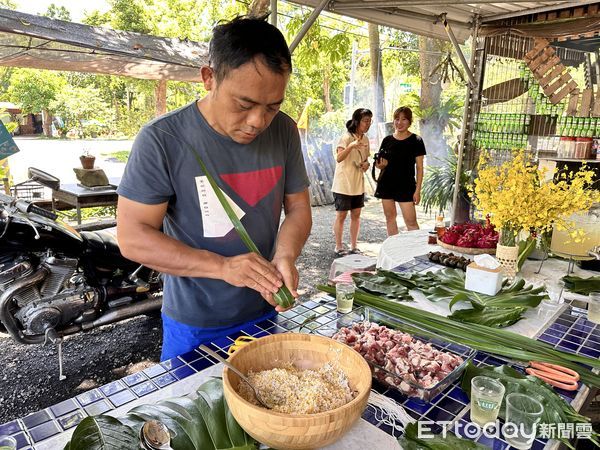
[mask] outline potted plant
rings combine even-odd
[[[88,150],[84,150],[83,154],[80,157],[80,161],[83,169],[92,169],[94,168],[95,156],[91,155]]]
[[[478,174],[473,187],[473,202],[482,214],[490,214],[490,221],[501,231],[496,256],[503,266],[507,275],[513,277],[518,269],[519,241],[524,236],[530,236],[546,232],[555,227],[562,230],[568,230],[572,240],[581,239],[582,233],[569,218],[575,212],[589,209],[593,203],[600,200],[600,193],[592,188],[594,172],[584,165],[578,172],[560,173],[555,180],[545,181],[545,173],[528,160],[523,151],[515,151],[512,159],[498,165],[494,164],[488,154],[482,154],[478,166]],[[530,248],[522,251],[530,251],[535,243],[535,239],[530,239]]]
[[[433,211],[440,214],[452,205],[455,182],[455,176],[457,169],[457,155],[449,149],[448,157],[444,159],[444,163],[440,166],[435,166],[427,167],[421,195],[421,203],[424,208],[426,213]],[[463,170],[460,177],[459,186],[459,194],[456,214],[455,215],[455,223],[465,223],[469,221],[471,203],[469,197],[468,185],[472,180],[471,178],[472,170]]]

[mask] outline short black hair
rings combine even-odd
[[[235,69],[258,58],[272,71],[279,74],[291,73],[292,69],[291,53],[283,35],[277,28],[266,21],[266,16],[258,17],[240,16],[228,22],[217,25],[213,30],[213,35],[209,45],[209,64],[214,71],[217,82],[222,81],[227,75],[230,70]]]
[[[351,120],[347,121],[346,126],[347,130],[351,133],[355,133],[363,117],[366,116],[372,117],[373,116],[372,112],[368,109],[364,108],[359,108],[354,111]]]

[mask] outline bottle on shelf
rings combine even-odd
[[[444,217],[443,215],[438,215],[436,218],[435,226],[434,228],[438,238],[441,238],[444,234],[446,230],[445,222]]]

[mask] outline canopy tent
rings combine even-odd
[[[158,80],[201,81],[199,68],[207,62],[208,47],[206,43],[201,43],[114,30],[108,28],[96,27],[39,16],[0,8],[0,65],[4,66],[84,72],[128,76],[136,78]]]
[[[472,34],[474,17],[479,15],[482,23],[494,21],[501,19],[554,10],[561,8],[582,6],[596,2],[587,0],[567,1],[539,1],[517,0],[510,1],[482,0],[364,0],[290,0],[294,3],[318,8],[322,4],[326,10],[342,15],[418,34],[447,40],[448,36],[440,19],[440,13],[447,13],[447,20],[459,42],[463,43]]]

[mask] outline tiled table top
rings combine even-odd
[[[65,431],[71,430],[86,416],[103,413],[138,402],[148,395],[187,378],[218,363],[201,351],[195,350],[85,393],[20,419],[0,425],[0,435],[11,435],[17,439],[19,449],[31,449]],[[306,302],[281,314],[273,320],[268,320],[240,329],[237,333],[212,342],[212,347],[223,356],[236,338],[242,335],[259,337],[271,334],[289,332],[309,332],[327,324],[334,324],[338,318],[334,303],[330,296],[322,296]],[[600,357],[600,328],[587,320],[585,311],[569,308],[541,334],[539,339],[549,343],[560,349],[593,357]],[[401,404],[414,419],[438,421],[468,421],[469,399],[456,382],[428,403],[417,401],[373,381],[373,388]],[[395,432],[369,406],[362,418],[391,435]],[[560,391],[560,395],[579,410],[588,389],[582,386],[578,392]],[[480,352],[473,359],[477,365],[500,365],[505,362]],[[491,440],[482,436],[479,441],[495,449],[509,449],[508,443],[500,439]],[[534,441],[533,449],[543,449],[546,441]]]

